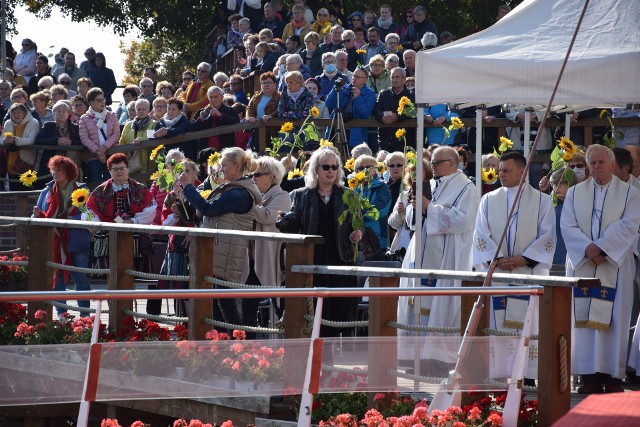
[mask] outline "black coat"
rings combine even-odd
[[[35,144],[37,145],[58,146],[59,133],[56,122],[47,122],[42,127],[35,140]],[[58,154],[68,156],[68,151],[43,150],[38,173],[48,173],[48,167],[47,165],[50,158]],[[68,119],[67,124],[69,128],[69,136],[72,146],[83,146],[79,135],[79,126]],[[66,146],[61,146],[59,147],[63,148]]]
[[[382,123],[383,111],[390,111],[397,114],[400,99],[404,96],[408,97],[415,104],[415,93],[405,87],[399,94],[395,94],[392,89],[387,89],[383,90],[378,94],[378,98],[372,114],[375,119]],[[397,151],[403,151],[403,145],[395,136],[397,129],[402,126],[397,127],[382,127],[378,128],[378,143],[380,148],[390,152]],[[407,145],[416,148],[416,139],[415,128],[407,128],[406,133]],[[404,115],[398,117],[398,123],[408,120],[416,120]]]
[[[237,124],[240,120],[238,115],[235,110],[225,104],[221,104],[219,110],[222,115],[221,117],[210,115],[211,107],[209,106],[195,112],[189,130],[194,131],[213,128],[224,125]],[[226,148],[235,146],[235,132],[226,132],[228,133],[210,137],[206,143],[201,142],[200,150],[206,146],[213,147],[219,150]]]

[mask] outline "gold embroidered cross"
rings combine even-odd
[[[581,287],[583,295],[586,296],[588,295],[588,289],[587,287],[583,287],[582,289]]]
[[[551,253],[552,252],[554,248],[554,244],[551,242],[547,242],[545,245],[545,250],[547,253]]]
[[[600,291],[601,297],[602,299],[606,299],[608,294],[608,290],[607,289],[603,289]]]
[[[477,238],[477,248],[481,251],[485,251],[487,248],[486,242],[485,240],[481,238]]]
[[[501,298],[500,303],[502,308],[506,307],[506,298],[502,297],[504,298]]]

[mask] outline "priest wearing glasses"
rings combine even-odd
[[[633,283],[635,272],[634,249],[640,223],[640,191],[613,175],[616,159],[611,149],[595,143],[587,148],[586,158],[590,173],[590,178],[569,189],[566,196],[560,221],[562,233],[567,249],[567,277],[598,277],[601,281],[601,287],[575,289],[573,302],[574,326],[572,346],[572,373],[582,376],[583,384],[577,391],[582,394],[623,392],[622,379],[625,374],[629,330],[633,297]]]

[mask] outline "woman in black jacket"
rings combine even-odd
[[[362,238],[362,230],[353,230],[350,215],[341,225],[337,219],[348,208],[342,199],[343,193],[351,190],[343,186],[343,171],[340,157],[333,147],[322,147],[315,151],[309,160],[309,167],[305,175],[305,187],[296,190],[291,193],[292,204],[291,211],[281,217],[277,225],[280,230],[286,232],[324,236],[325,241],[323,245],[316,245],[314,252],[314,265],[354,265],[354,243]],[[357,309],[357,297],[331,298],[324,300],[322,318],[326,320],[345,322],[355,320]],[[356,276],[324,275],[314,274],[314,287],[356,287]],[[341,329],[321,326],[321,336],[338,336]]]
[[[71,112],[71,108],[66,101],[58,101],[52,109],[55,121],[44,123],[36,138],[35,143],[37,145],[60,146],[63,150],[59,151],[49,150],[43,150],[39,164],[38,173],[44,175],[49,173],[48,165],[49,159],[58,154],[72,158],[78,167],[79,165],[79,151],[66,151],[63,147],[74,146],[83,146],[79,134],[79,126],[70,120]]]

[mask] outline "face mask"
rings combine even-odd
[[[464,165],[463,163],[459,163],[458,166],[458,170],[462,171],[463,169],[464,171]]]
[[[577,180],[581,180],[584,179],[585,175],[586,175],[585,168],[574,168],[573,171]]]
[[[285,72],[286,68],[286,66],[284,65],[279,65],[278,69],[280,74],[283,74]]]
[[[325,68],[326,73],[331,74],[335,72],[337,68],[336,69],[336,64],[327,64],[326,63]]]

